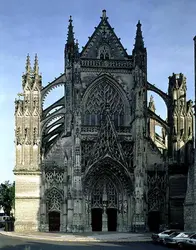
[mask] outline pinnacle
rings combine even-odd
[[[72,21],[73,23],[72,16],[70,16],[68,29],[67,40],[67,44],[73,44],[74,42],[74,35]]]
[[[29,53],[27,54],[26,65],[26,73],[31,73],[31,65]]]
[[[35,54],[34,65],[34,72],[35,74],[39,74],[39,66],[37,53]]]
[[[143,50],[144,48],[144,43],[142,33],[141,26],[142,26],[140,22],[140,20],[139,20],[136,26],[137,26],[136,35],[134,49],[140,51],[138,50]]]
[[[104,10],[106,9],[102,10],[102,19],[106,19],[107,18],[106,14],[106,10]]]
[[[137,27],[141,26],[140,27],[142,26],[140,20],[138,20]]]
[[[154,112],[155,112],[155,105],[153,96],[151,94],[149,102],[149,109]]]

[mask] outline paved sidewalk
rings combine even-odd
[[[0,230],[0,234],[12,237],[22,238],[29,239],[38,240],[53,241],[57,241],[78,242],[147,242],[151,241],[151,234],[147,233],[143,234],[135,233],[83,233],[79,234],[69,233],[45,233],[41,232],[33,233],[23,233],[25,234],[12,232],[7,232]]]

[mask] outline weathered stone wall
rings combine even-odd
[[[30,231],[38,231],[39,225],[39,220],[40,198],[40,176],[39,174],[37,175],[17,175],[16,178],[15,197],[16,195],[15,202],[15,215],[16,219],[15,224],[15,231],[17,232]]]

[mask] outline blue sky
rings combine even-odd
[[[167,92],[168,82],[168,76],[174,72],[178,73],[182,72],[187,76],[188,98],[193,99],[194,88],[193,77],[193,38],[196,33],[195,25],[196,21],[196,0],[127,0],[74,0],[70,1],[66,0],[35,0],[31,1],[21,0],[0,0],[0,110],[1,114],[0,125],[0,157],[1,161],[0,168],[0,182],[14,179],[12,171],[14,167],[14,101],[18,93],[21,92],[21,80],[22,72],[24,72],[27,52],[33,58],[35,53],[38,53],[40,69],[42,73],[44,86],[58,76],[63,70],[63,58],[64,44],[66,40],[67,29],[69,16],[73,16],[75,35],[79,41],[80,47],[84,46],[90,36],[100,21],[102,9],[106,9],[110,24],[114,27],[117,35],[130,54],[133,47],[137,20],[141,20],[144,39],[148,52],[148,80],[163,90]],[[155,98],[157,110],[157,113],[165,116],[165,104],[159,98]],[[55,96],[51,95],[47,101],[49,103]],[[58,91],[52,95],[58,94]]]

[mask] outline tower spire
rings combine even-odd
[[[26,73],[31,73],[31,68],[30,57],[28,53],[26,61]]]
[[[34,65],[34,74],[38,75],[39,73],[39,66],[37,53],[35,54]]]
[[[65,61],[65,69],[67,65],[71,65],[71,62],[72,64],[75,58],[76,51],[76,47],[77,47],[75,43],[74,35],[72,21],[73,23],[72,16],[70,16],[68,29],[67,40],[66,44],[65,45],[65,57],[64,55]]]
[[[70,44],[74,44],[74,35],[72,21],[73,23],[72,16],[70,16],[68,29],[67,40],[67,44],[72,45]]]
[[[140,20],[139,20],[136,26],[137,26],[136,35],[134,49],[138,51],[140,50],[140,51],[144,49],[144,43],[142,33],[141,26],[142,26],[140,22]]]

